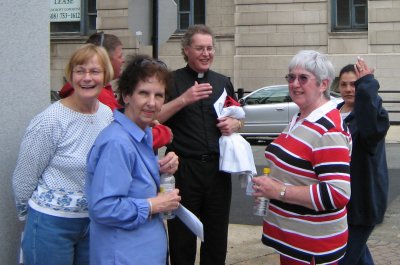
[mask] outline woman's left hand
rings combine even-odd
[[[165,157],[159,160],[160,170],[161,173],[168,173],[173,174],[177,171],[179,163],[179,158],[174,152],[170,152],[166,154]]]
[[[357,58],[357,64],[356,62],[354,69],[355,67],[355,72],[358,79],[364,76],[369,74],[373,74],[375,69],[373,68],[369,68],[364,59],[360,57]]]

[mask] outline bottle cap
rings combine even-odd
[[[271,169],[269,167],[265,167],[264,169],[263,167],[263,174],[267,175],[268,174],[270,173]]]

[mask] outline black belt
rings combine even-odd
[[[214,153],[209,153],[211,154],[194,155],[178,155],[178,156],[189,159],[198,160],[202,162],[206,162],[218,160],[219,159],[219,155]]]

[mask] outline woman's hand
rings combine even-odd
[[[272,178],[268,176],[264,176],[254,177],[252,178],[253,186],[254,193],[253,194],[254,197],[265,197],[271,199],[280,199],[279,195],[281,190],[284,185],[285,184],[280,181]]]
[[[265,197],[271,199],[279,200],[288,203],[298,205],[309,208],[314,210],[314,206],[310,194],[310,186],[300,186],[286,185],[281,181],[271,177],[267,176],[261,176],[259,177],[253,177],[252,180],[254,184],[253,187],[254,191],[253,196],[256,197]]]
[[[160,170],[161,173],[168,173],[173,174],[177,171],[179,163],[179,157],[173,152],[169,152],[163,158],[159,160]]]
[[[373,68],[369,68],[367,64],[366,63],[363,58],[359,57],[357,58],[357,62],[354,67],[357,78],[358,79],[364,76],[369,74],[373,74],[375,69]]]
[[[150,201],[152,206],[151,209],[151,214],[169,211],[177,209],[179,207],[179,203],[181,200],[181,196],[178,195],[179,191],[178,189],[174,189],[173,191],[167,192],[162,192],[158,193],[156,197],[150,198],[149,201]]]

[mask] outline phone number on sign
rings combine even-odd
[[[64,20],[69,20],[67,19],[74,20],[79,20],[80,18],[80,13],[78,12],[70,13],[62,12],[60,13],[50,13],[50,19],[51,21]]]

